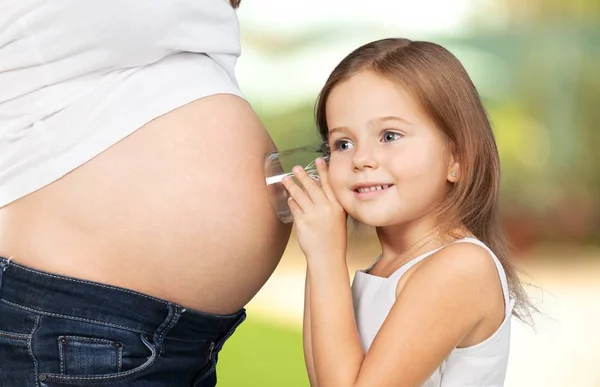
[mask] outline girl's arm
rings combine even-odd
[[[352,302],[345,262],[339,257],[313,257],[309,257],[309,268],[311,293],[312,346],[316,371],[320,387],[414,387],[421,386],[450,353],[462,340],[491,311],[490,301],[502,296],[500,283],[495,265],[487,252],[479,246],[467,244],[455,244],[447,247],[428,258],[413,274],[405,285],[366,355],[362,351],[352,311]]]
[[[333,386],[337,387],[354,386],[357,379],[365,356],[355,322],[350,283],[344,256],[340,254],[326,265],[309,265],[309,285],[311,289],[311,295],[310,302],[312,345],[315,369],[320,387],[326,387]],[[315,256],[311,259],[325,261],[334,258],[330,256]],[[334,268],[333,261],[338,263]],[[380,386],[374,383],[369,386]]]
[[[303,345],[305,362],[310,384],[311,387],[318,387],[314,365],[311,337],[310,298],[310,293],[309,274],[307,269],[305,287],[304,311],[303,322]]]

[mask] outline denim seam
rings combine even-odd
[[[71,339],[77,342],[93,343],[102,344],[107,344],[111,345],[115,342],[113,340],[97,338],[93,338],[80,336],[62,335],[64,336],[59,336],[69,339]]]
[[[38,377],[38,363],[36,358],[33,352],[33,337],[37,329],[39,324],[40,316],[36,316],[34,325],[30,334],[30,338],[28,342],[28,351],[33,361],[34,365],[34,375],[35,383],[36,387],[39,387],[40,385]]]
[[[61,372],[59,373],[64,375],[65,374],[64,347],[65,346],[61,345],[60,338],[59,336],[58,343],[59,361],[60,365],[59,370]]]
[[[205,364],[205,366],[208,362],[213,361],[213,356],[216,345],[216,343],[211,341],[208,353],[207,361]]]
[[[87,281],[63,276],[59,276],[35,270],[26,267],[18,264],[12,261],[11,266],[16,268],[27,271],[35,275],[39,275],[49,277],[54,279],[65,280],[81,284],[85,284],[98,287],[119,291],[142,297],[165,304],[168,303],[164,300],[146,295],[145,294],[118,287],[102,284],[95,282]]]
[[[187,309],[186,308],[186,313],[197,315],[204,318],[208,318],[216,320],[220,320],[224,318],[239,318],[239,315],[245,311],[245,309],[241,308],[243,309],[239,311],[231,314],[216,314],[205,312]]]
[[[29,340],[31,336],[30,334],[25,334],[13,333],[4,331],[0,331],[0,337],[5,337],[11,339],[25,341]]]
[[[212,363],[208,371],[204,373],[205,374],[201,376],[200,379],[196,380],[193,386],[194,387],[196,386],[214,372],[215,372],[216,366],[216,364],[213,360]]]
[[[173,337],[169,336],[168,339],[168,340],[181,342],[192,343],[209,343],[213,341],[209,340],[197,340],[181,338]]]
[[[121,346],[117,348],[116,354],[117,368],[117,372],[122,372],[122,363],[123,351],[123,347]]]
[[[147,333],[136,329],[116,324],[107,323],[95,320],[86,319],[81,317],[69,316],[55,313],[38,310],[27,307],[5,300],[0,301],[9,305],[26,310],[32,312],[40,314],[49,316],[58,317],[79,321],[91,323],[99,325],[106,326],[123,329],[131,332],[140,333]]]
[[[159,346],[159,353],[163,354],[163,342],[165,334],[170,331],[180,318],[181,314],[180,308],[169,303],[168,308],[169,309],[167,317],[163,323],[159,327],[155,333],[155,345]]]

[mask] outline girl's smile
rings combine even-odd
[[[352,191],[355,193],[355,197],[360,200],[370,200],[375,199],[388,192],[395,185],[387,183],[362,183],[364,184],[359,184],[353,187]]]

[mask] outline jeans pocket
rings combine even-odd
[[[101,325],[70,320],[44,317],[33,339],[34,353],[38,359],[38,379],[42,386],[73,385],[81,386],[92,385],[100,385],[121,382],[144,375],[152,370],[158,358],[156,347],[144,334]]]
[[[91,369],[95,373],[104,374],[120,372],[122,364],[123,346],[120,341],[110,340],[105,339],[65,335],[59,338],[60,373],[64,375],[86,375]]]

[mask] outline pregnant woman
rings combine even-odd
[[[274,149],[273,142],[238,88],[233,69],[240,51],[236,0],[125,1],[26,0],[4,3],[0,15],[0,267],[0,386],[215,386],[215,368],[220,348],[246,316],[243,308],[269,278],[281,258],[291,229],[279,221],[270,204],[262,166],[265,154]]]

